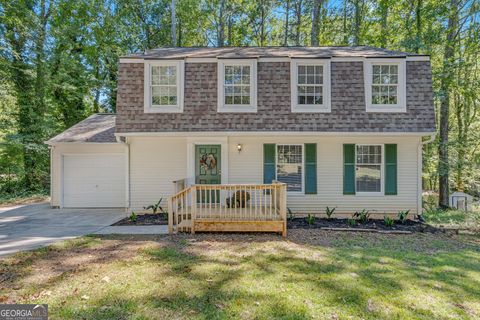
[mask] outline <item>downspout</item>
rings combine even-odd
[[[54,145],[49,145],[48,147],[50,155],[50,193],[50,206],[53,207],[52,205],[53,185],[53,159],[54,149]]]
[[[417,187],[417,193],[418,197],[417,202],[417,216],[421,216],[422,215],[423,207],[423,201],[422,196],[423,190],[422,185],[423,163],[423,146],[427,144],[432,143],[435,139],[436,133],[432,133],[427,140],[423,141],[423,137],[420,138],[420,143],[418,144],[417,155],[417,176],[418,180]]]

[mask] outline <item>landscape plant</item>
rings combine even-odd
[[[135,212],[133,211],[132,211],[130,216],[129,217],[130,221],[132,222],[136,222],[137,220],[137,216]]]
[[[394,223],[394,219],[393,219],[389,216],[385,215],[384,218],[384,222],[385,226],[389,227],[389,228],[393,227]]]
[[[336,207],[330,208],[327,206],[325,212],[326,215],[328,220],[330,220],[335,211]]]
[[[166,213],[161,205],[163,198],[160,198],[158,202],[154,204],[150,205],[146,207],[143,207],[143,209],[148,210],[152,210],[152,213],[155,214],[158,212],[161,214],[165,214]]]
[[[310,226],[315,224],[316,217],[314,217],[316,216],[312,214],[308,214],[306,218],[306,220],[308,224],[309,226],[310,224]]]
[[[357,211],[353,214],[353,218],[354,218],[363,224],[364,224],[369,221],[370,213],[368,210],[364,209],[361,211]]]
[[[408,215],[410,211],[411,210],[407,210],[403,211],[399,211],[397,214],[397,217],[399,221],[403,224],[407,221]]]

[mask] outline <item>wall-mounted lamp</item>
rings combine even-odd
[[[242,151],[243,145],[239,143],[237,145],[237,149],[239,153]]]

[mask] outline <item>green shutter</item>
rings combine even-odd
[[[397,195],[397,144],[386,144],[385,147],[385,195]]]
[[[348,195],[355,195],[355,144],[343,144],[343,160],[344,164],[343,181],[343,194]]]
[[[316,164],[317,152],[316,153],[317,147],[316,143],[309,143],[305,145],[305,194],[317,194],[317,168]]]
[[[276,145],[274,144],[264,144],[264,179],[263,179],[265,184],[270,184],[275,178],[275,156],[276,152],[275,151]]]

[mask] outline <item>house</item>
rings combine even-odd
[[[422,144],[434,135],[435,123],[430,60],[428,56],[362,46],[350,47],[284,47],[160,48],[120,58],[119,65],[116,114],[95,114],[47,142],[51,147],[51,205],[57,207],[122,207],[137,211],[161,198],[167,199],[177,191],[173,181],[182,181],[182,187],[197,184],[220,185],[271,184],[274,180],[286,184],[286,204],[294,212],[323,212],[327,206],[337,208],[336,213],[348,214],[365,208],[380,217],[403,210],[416,214],[421,211]],[[219,196],[215,203],[225,203],[227,199],[215,191],[212,199]]]

